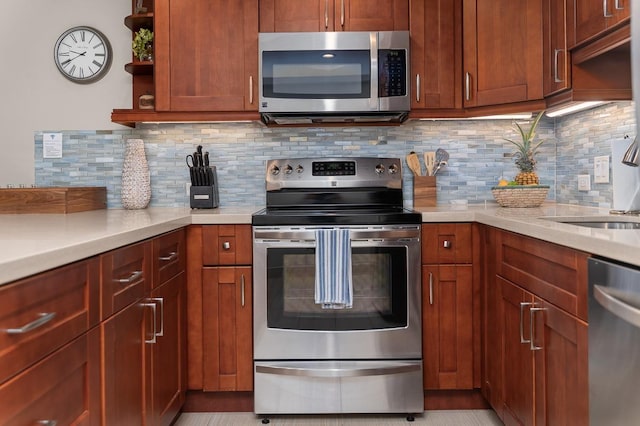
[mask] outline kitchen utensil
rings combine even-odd
[[[436,153],[434,152],[427,152],[423,153],[426,170],[426,176],[432,176],[433,174],[436,163]]]
[[[436,151],[435,155],[435,159],[436,167],[434,171],[433,175],[436,175],[440,168],[447,165],[448,163],[449,158],[449,154],[446,150],[439,148]]]
[[[415,176],[421,176],[422,174],[420,162],[417,154],[413,151],[411,151],[406,157],[406,159],[408,166]]]

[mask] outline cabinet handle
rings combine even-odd
[[[114,283],[115,282],[126,284],[129,284],[134,282],[141,278],[143,275],[143,271],[134,271],[128,278],[116,279],[114,279]]]
[[[39,313],[38,318],[31,322],[18,328],[14,328],[6,329],[6,333],[11,335],[24,334],[34,330],[43,326],[55,318],[57,312],[53,312],[49,313]]]
[[[345,5],[344,0],[341,0],[341,27],[344,28],[345,22]]]
[[[532,307],[531,309],[530,307],[530,350],[533,351],[539,350],[543,349],[542,346],[538,346],[534,344],[535,337],[534,332],[535,326],[534,328],[535,313],[540,311],[544,311],[547,309],[545,308]]]
[[[222,246],[224,250],[230,250],[231,246],[230,242],[228,241],[224,241],[226,242],[223,242]]]
[[[241,306],[244,307],[245,305],[245,276],[243,273],[241,276]]]
[[[178,258],[178,254],[176,252],[172,252],[165,256],[160,256],[159,259],[160,261],[167,262],[171,262],[177,259]]]
[[[420,75],[418,74],[416,74],[416,102],[419,103],[420,101],[421,84],[420,79]]]
[[[252,106],[253,102],[253,77],[251,76],[249,76],[249,102]]]
[[[443,243],[443,248],[447,249],[451,248],[452,244],[451,245],[451,241],[447,240],[444,240]]]
[[[153,330],[152,337],[149,339],[145,339],[145,343],[154,344],[157,342],[156,335],[157,337],[156,316],[156,303],[150,303],[146,302],[148,303],[142,303],[141,306],[151,308],[153,312]]]
[[[324,16],[325,20],[325,30],[328,29],[328,1],[330,0],[325,0],[325,12]]]
[[[603,15],[606,19],[607,18],[614,16],[608,12],[608,0],[603,0]]]
[[[40,420],[36,421],[37,426],[38,425],[51,426],[57,426],[58,423],[57,420]]]
[[[621,6],[620,0],[615,0],[614,4],[614,8],[617,10],[624,10],[624,6]]]
[[[520,323],[519,327],[520,335],[520,343],[523,344],[529,343],[532,341],[530,340],[526,340],[524,337],[523,311],[525,306],[529,306],[533,304],[532,303],[524,302],[520,302]]]
[[[430,271],[429,276],[429,304],[432,305],[433,305],[433,275]]]
[[[559,78],[558,74],[559,64],[559,54],[565,51],[562,49],[555,49],[554,52],[554,80],[556,83],[560,83],[564,81],[564,80]]]
[[[164,336],[164,302],[163,298],[151,298],[150,300],[158,304],[160,308],[160,320],[161,318],[160,327],[160,331],[155,334],[160,337]]]
[[[470,81],[471,77],[469,72],[466,72],[465,75],[465,98],[468,102],[470,99],[470,92],[471,88],[470,87],[471,83]]]

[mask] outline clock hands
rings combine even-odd
[[[86,55],[86,51],[80,53],[73,51],[69,51],[77,55],[72,58],[68,59],[61,64],[64,65],[65,65],[69,63],[77,58],[81,56],[85,56]]]

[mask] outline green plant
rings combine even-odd
[[[514,156],[516,165],[520,171],[515,180],[519,185],[532,184],[538,184],[539,180],[537,175],[534,171],[536,163],[535,155],[543,140],[534,144],[535,131],[545,111],[540,111],[533,121],[529,129],[526,132],[519,123],[515,122],[515,127],[521,136],[521,141],[516,141],[504,138],[507,141],[515,145],[517,149]]]
[[[140,28],[135,34],[132,43],[132,49],[135,56],[140,60],[148,60],[151,58],[152,42],[154,37],[154,33],[148,29],[144,28]]]

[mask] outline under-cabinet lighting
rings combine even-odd
[[[470,117],[448,118],[421,118],[417,120],[421,121],[450,121],[473,120],[527,120],[532,118],[533,113],[522,113],[518,114],[508,114],[494,115],[484,116]]]
[[[551,118],[563,116],[572,113],[592,108],[605,103],[604,101],[591,101],[589,102],[576,102],[571,104],[556,108],[551,108],[546,111],[546,115]]]

